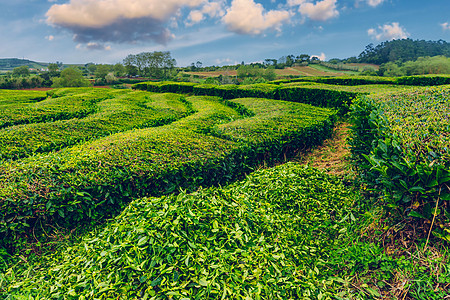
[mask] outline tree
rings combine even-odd
[[[118,63],[116,64],[115,64],[113,69],[114,71],[115,76],[121,77],[125,75],[126,74],[126,70],[124,66],[125,65],[123,65],[119,63]]]
[[[136,56],[131,54],[127,56],[123,61],[125,68],[126,72],[128,75],[129,76],[134,76],[138,74],[139,72],[138,68],[136,66]]]
[[[55,63],[50,63],[48,66],[48,71],[51,73],[57,73],[59,68],[57,64]]]
[[[13,77],[26,77],[30,76],[30,72],[28,66],[22,66],[14,68],[12,73]]]
[[[92,85],[89,80],[85,79],[82,75],[82,73],[79,69],[71,68],[65,68],[61,73],[60,77],[58,78],[54,78],[52,87],[85,87],[90,86]]]
[[[154,52],[146,52],[140,53],[136,55],[128,55],[124,60],[124,64],[128,74],[131,75],[130,73],[136,71],[139,75],[143,76],[147,76],[159,79],[169,77],[170,73],[174,68],[176,64],[176,60],[171,57],[170,52],[164,52],[156,51]]]
[[[105,79],[106,77],[112,70],[113,69],[111,65],[101,64],[100,64],[96,66],[95,77],[98,78]]]
[[[97,67],[94,63],[89,63],[85,65],[86,70],[90,73],[88,74],[95,74]]]
[[[273,66],[277,65],[277,60],[275,59],[265,59],[265,64],[268,66]]]
[[[270,67],[266,69],[263,76],[266,80],[271,81],[276,79],[276,74],[273,67]]]
[[[300,54],[300,55],[296,57],[296,62],[301,63],[308,63],[310,60],[310,55],[306,54]]]
[[[365,49],[358,57],[358,61],[364,63],[383,64],[383,63],[399,61],[403,62],[416,60],[420,57],[431,56],[429,57],[442,55],[445,56],[450,56],[450,44],[442,40],[434,41],[417,40],[407,39],[401,39],[399,40],[385,41],[374,47],[372,44],[367,45]]]

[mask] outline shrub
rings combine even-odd
[[[351,144],[354,158],[366,181],[372,186],[381,188],[390,209],[396,209],[403,216],[417,217],[431,220],[434,216],[438,216],[444,220],[450,218],[446,203],[450,198],[449,184],[450,180],[450,143],[448,134],[450,126],[449,116],[450,112],[449,99],[450,91],[448,87],[416,89],[406,93],[388,94],[383,97],[362,97],[352,105],[352,114],[354,122]],[[435,231],[435,235],[450,240],[450,236],[444,227]]]

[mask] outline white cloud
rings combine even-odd
[[[320,21],[325,21],[332,18],[337,17],[339,13],[336,7],[337,0],[325,0],[316,2],[315,4],[313,3],[301,0],[288,0],[288,5],[295,6],[299,5],[299,12],[304,16],[308,17],[313,20]]]
[[[211,17],[222,17],[225,13],[224,8],[225,2],[226,4],[225,0],[220,0],[222,1],[210,2],[207,3],[203,6],[202,11],[203,13],[208,15]]]
[[[326,60],[326,56],[323,52],[319,55],[313,55],[310,57],[317,57],[319,60],[324,61]]]
[[[224,58],[226,59],[216,59],[215,62],[216,64],[221,65],[223,64],[228,65],[235,65],[239,64],[239,62],[235,60],[228,58]]]
[[[199,10],[195,10],[191,11],[188,17],[188,19],[186,23],[186,25],[190,26],[197,23],[202,22],[200,21],[204,20],[204,16],[202,12]]]
[[[196,7],[203,3],[203,0],[166,0],[162,3],[158,0],[72,0],[67,4],[56,4],[51,7],[47,13],[47,21],[52,24],[90,28],[97,28],[113,24],[120,19],[129,19],[150,18],[161,21],[165,21],[179,10],[182,6]]]
[[[450,32],[450,23],[446,22],[439,25],[441,25],[441,26],[444,31],[449,30]]]
[[[76,41],[85,44],[96,41],[107,42],[132,42],[150,40],[164,44],[170,39],[172,35],[165,25],[173,17],[184,7],[195,8],[205,4],[206,0],[166,0],[162,1],[158,0],[70,0],[70,2],[65,4],[54,4],[47,12],[47,23],[55,26],[64,28],[75,33]]]
[[[46,39],[49,41],[53,41],[54,40],[54,36],[52,35],[48,35],[50,36],[46,36]]]
[[[233,0],[231,7],[227,9],[226,15],[222,19],[227,26],[229,30],[242,34],[250,34],[255,35],[263,33],[265,30],[270,29],[281,31],[281,27],[284,22],[288,22],[291,16],[291,13],[285,10],[271,10],[266,12],[262,5],[251,0]]]
[[[288,6],[298,6],[306,2],[308,0],[288,0],[287,2]]]
[[[372,28],[367,31],[369,36],[379,41],[382,40],[404,39],[409,36],[409,34],[404,28],[400,26],[398,22],[394,22],[391,24],[385,24],[382,26],[378,26],[378,32],[376,29]]]
[[[383,3],[386,0],[367,0],[368,5],[373,6],[371,7],[375,7]]]
[[[202,10],[192,10],[188,16],[188,18],[186,22],[186,25],[190,26],[194,24],[198,23],[204,20],[205,19],[205,15],[207,15],[212,18],[218,17],[222,17],[225,14],[224,7],[225,2],[221,0],[220,1],[212,2],[206,2],[201,9]]]
[[[85,45],[81,44],[76,45],[76,49],[81,50],[100,50],[109,51],[112,49],[111,46],[105,46],[105,45],[94,42],[90,42]]]

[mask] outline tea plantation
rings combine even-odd
[[[278,82],[248,86],[220,86],[170,82],[137,84],[133,90],[66,88],[47,91],[0,91],[0,294],[6,299],[379,299],[443,299],[450,291],[450,273],[447,247],[450,240],[450,183],[449,142],[450,126],[449,85],[429,86],[446,83],[447,78],[426,76],[378,82],[376,78],[311,79],[307,82]],[[287,161],[330,138],[336,122],[351,119],[350,146],[353,175],[340,178],[301,164]],[[426,234],[416,236],[416,250],[388,252],[385,244],[386,234],[400,224],[422,228]]]

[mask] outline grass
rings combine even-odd
[[[430,228],[429,223],[422,224],[410,219],[399,222],[397,216],[391,212],[382,209],[382,200],[371,194],[363,184],[360,189],[364,196],[365,203],[359,213],[355,213],[353,222],[358,225],[352,227],[347,241],[329,263],[332,269],[336,269],[337,280],[342,286],[333,299],[398,299],[402,300],[419,299],[450,299],[450,254],[448,250],[448,244],[435,238],[425,249]],[[302,164],[314,167],[339,177],[348,184],[353,184],[357,182],[349,160],[349,151],[346,141],[349,135],[348,124],[342,123],[336,127],[333,137],[320,146],[305,154],[299,155],[295,160]]]
[[[318,146],[310,151],[303,153],[301,153],[293,160],[306,165],[323,170],[329,174],[345,179],[352,173],[351,168],[347,160],[349,159],[350,153],[346,140],[347,138],[350,124],[344,122],[336,125],[332,138],[326,140],[323,145]]]
[[[342,70],[337,71],[337,70],[323,66],[319,64],[310,64],[310,67],[319,71],[321,71],[330,74],[330,75],[334,73],[336,74],[343,75],[359,75],[359,72],[354,71]]]

